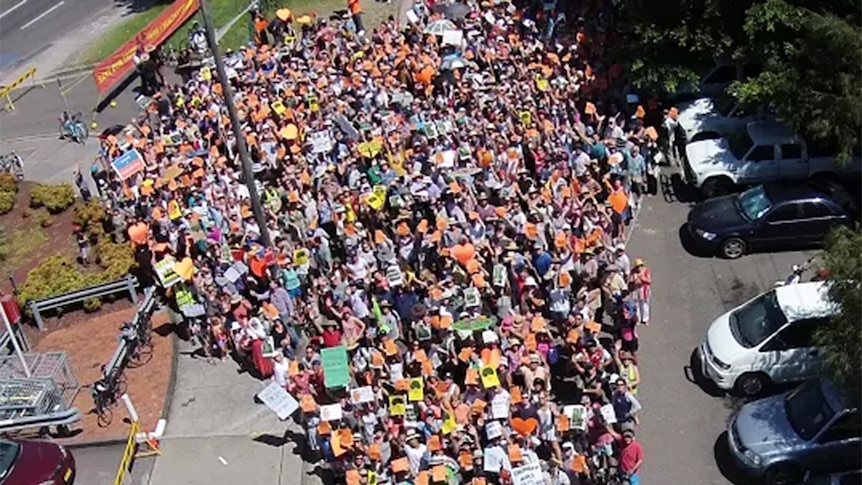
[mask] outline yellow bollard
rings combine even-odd
[[[111,101],[110,103],[110,107],[112,108],[116,108],[117,106],[117,102],[115,101]]]
[[[97,129],[98,127],[98,126],[97,122],[93,121],[91,124],[91,129]]]

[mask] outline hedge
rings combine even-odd
[[[59,214],[74,204],[76,196],[74,189],[69,183],[52,185],[48,184],[37,184],[32,187],[30,193],[30,206],[33,208],[45,207],[50,214]]]

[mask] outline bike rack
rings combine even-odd
[[[67,426],[81,419],[81,414],[78,409],[72,406],[80,388],[72,370],[67,354],[60,352],[39,354],[25,354],[24,357],[31,371],[31,377],[26,376],[19,360],[12,356],[0,357],[0,433],[36,427]]]

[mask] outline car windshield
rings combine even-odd
[[[738,197],[739,205],[743,213],[748,219],[753,221],[759,219],[771,208],[772,204],[763,186],[756,186],[741,193]]]
[[[0,479],[4,479],[10,472],[20,452],[21,445],[13,442],[2,440],[0,443]]]
[[[832,418],[836,412],[831,407],[823,394],[820,381],[814,380],[806,383],[788,394],[785,400],[785,410],[790,424],[799,437],[807,441],[813,439],[818,433]]]
[[[772,290],[753,300],[730,315],[730,324],[733,335],[740,344],[747,348],[752,348],[758,345],[771,336],[787,323],[787,319],[778,304],[776,292]]]
[[[743,131],[734,135],[729,138],[730,151],[737,160],[742,160],[754,144],[753,140],[748,136],[747,132]]]

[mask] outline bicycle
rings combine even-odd
[[[59,125],[60,139],[70,139],[80,144],[84,145],[89,134],[86,124],[81,120],[82,115],[81,111],[71,116],[65,111],[63,111],[59,119]]]
[[[97,415],[97,425],[100,427],[106,427],[111,424],[113,416],[112,408],[117,404],[119,397],[126,393],[127,387],[126,377],[122,373],[113,376],[105,374],[105,366],[103,365],[101,369],[103,377],[90,386],[95,406],[94,410]]]
[[[15,151],[0,156],[0,172],[12,174],[19,180],[23,180],[24,176],[23,167],[23,159]]]
[[[128,351],[126,359],[126,365],[130,368],[136,368],[144,365],[152,359],[153,355],[153,347],[151,338],[149,325],[145,325],[139,324],[134,327],[130,321],[120,327],[121,333],[121,337],[127,341]]]

